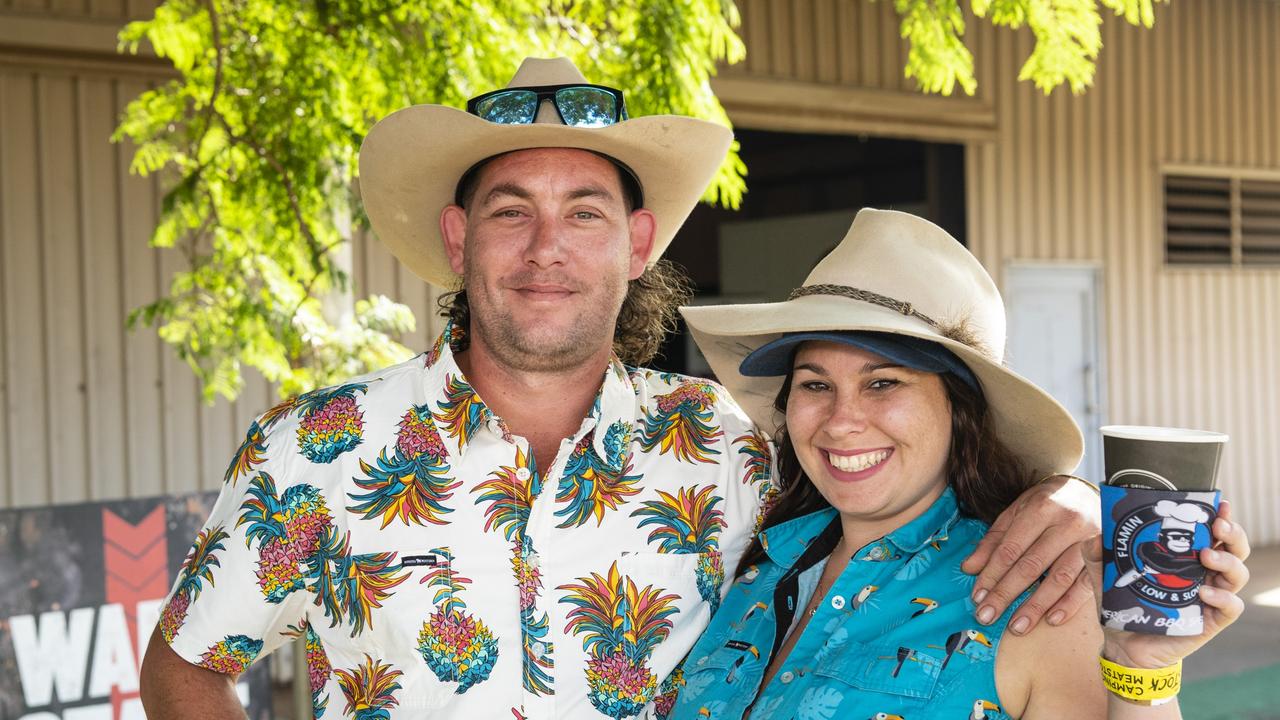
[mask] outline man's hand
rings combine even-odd
[[[1100,535],[1100,502],[1097,492],[1081,480],[1055,476],[1027,490],[999,516],[977,548],[962,564],[962,569],[971,574],[981,571],[975,581],[972,598],[977,608],[975,615],[980,623],[988,624],[1001,615],[1020,594],[1044,575],[1041,585],[1021,607],[1008,627],[1013,633],[1021,635],[1029,631],[1048,613],[1048,623],[1059,625],[1090,602],[1092,595],[1084,568],[1081,544],[1092,540]]]

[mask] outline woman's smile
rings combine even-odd
[[[870,477],[880,470],[893,454],[893,448],[878,448],[878,449],[859,451],[846,451],[826,450],[828,462],[835,472],[837,479],[856,481]]]

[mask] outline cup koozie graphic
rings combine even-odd
[[[1216,491],[1200,492],[1169,491],[1104,485],[1102,489],[1104,569],[1102,623],[1109,628],[1150,634],[1197,635],[1203,631],[1203,621],[1198,592],[1206,571],[1198,559],[1199,551],[1211,545],[1211,525],[1216,516],[1220,493]]]
[[[1212,545],[1211,525],[1217,514],[1219,493],[1214,490],[1225,434],[1176,428],[1132,426],[1109,426],[1102,428],[1107,483],[1102,486],[1102,525],[1104,560],[1102,623],[1109,628],[1152,634],[1199,635],[1204,627],[1198,592],[1206,571],[1199,561],[1199,551]]]

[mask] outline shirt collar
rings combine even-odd
[[[461,461],[475,432],[489,432],[509,442],[512,436],[504,421],[493,413],[473,389],[456,362],[454,347],[464,332],[450,320],[424,359],[426,397],[432,398],[434,419],[449,455]],[[605,371],[602,384],[588,413],[573,440],[575,441],[594,428],[603,428],[593,434],[592,443],[597,455],[602,458],[610,457],[605,442],[607,428],[620,421],[631,423],[635,416],[636,394],[627,369],[614,354]]]
[[[764,530],[760,534],[762,546],[769,558],[779,567],[788,568],[795,564],[808,546],[813,542],[830,523],[837,520],[838,513],[834,508],[828,507],[785,522]]]
[[[958,503],[951,487],[947,486],[940,497],[921,515],[879,540],[870,543],[855,554],[855,558],[868,558],[867,549],[891,545],[903,554],[917,553],[925,546],[946,535],[959,517]],[[836,509],[828,507],[782,523],[761,532],[761,542],[766,553],[774,563],[782,567],[791,567],[804,551],[838,515]],[[886,553],[870,556],[869,559],[889,559],[893,555]]]
[[[940,496],[919,516],[905,525],[885,536],[882,540],[892,545],[905,554],[916,553],[926,545],[947,534],[959,518],[958,503],[953,489],[948,485]]]
[[[472,388],[457,363],[453,348],[462,335],[462,331],[450,320],[424,359],[424,388],[436,427],[449,456],[460,462],[476,433],[490,432],[497,426],[500,433],[506,430]]]
[[[614,354],[605,372],[602,384],[587,418],[594,418],[597,430],[593,437],[593,445],[598,457],[609,459],[610,455],[605,442],[608,429],[618,422],[631,424],[636,416],[635,408],[636,393],[627,369]]]

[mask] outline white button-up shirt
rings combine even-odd
[[[407,718],[594,718],[665,717],[681,679],[677,667],[713,614],[748,542],[771,477],[770,448],[720,386],[707,381],[610,363],[591,411],[548,468],[536,468],[526,439],[513,435],[474,392],[454,361],[446,330],[432,351],[400,365],[286,402],[255,421],[227,473],[224,489],[177,580],[162,617],[162,635],[189,663],[233,673],[291,638],[304,634],[316,717]]]

